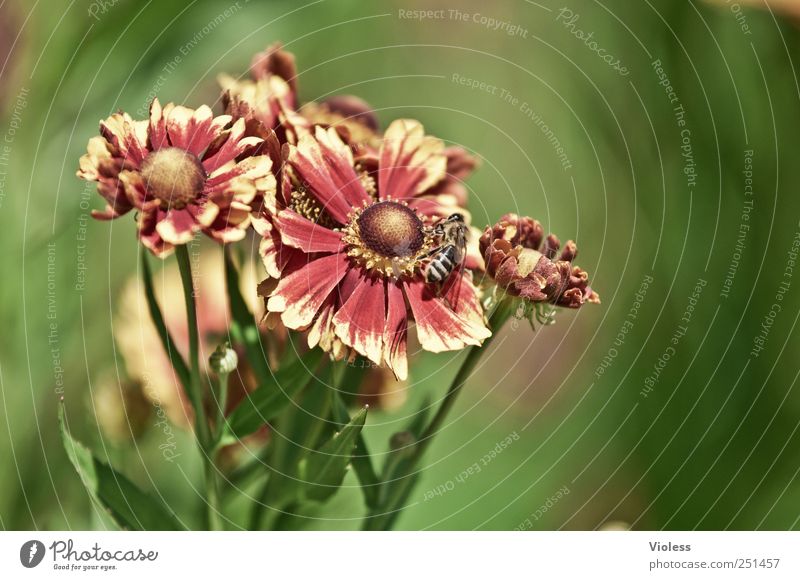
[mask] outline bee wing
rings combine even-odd
[[[454,312],[457,311],[460,297],[461,287],[463,282],[466,260],[466,237],[462,235],[458,241],[459,260],[459,264],[457,268],[453,270],[449,280],[446,281],[447,287],[445,294],[448,298],[448,302]]]

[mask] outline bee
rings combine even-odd
[[[467,237],[468,229],[462,214],[456,212],[435,225],[430,232],[439,239],[439,245],[431,250],[428,254],[431,258],[424,271],[424,276],[427,283],[442,283],[446,281],[457,267],[463,271],[466,254]]]

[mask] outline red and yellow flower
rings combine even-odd
[[[81,158],[77,176],[98,183],[98,192],[107,200],[106,210],[92,213],[97,219],[114,219],[134,209],[138,211],[138,236],[142,243],[157,256],[165,257],[178,245],[187,244],[199,230],[222,243],[243,239],[253,211],[260,211],[264,198],[274,198],[276,184],[270,156],[252,154],[262,141],[261,137],[245,136],[245,120],[233,121],[230,115],[213,116],[211,109],[204,105],[195,110],[169,103],[162,108],[157,99],[151,105],[149,121],[135,121],[125,112],[116,113],[100,123],[101,136],[90,139],[87,154]]]
[[[469,272],[452,274],[442,290],[425,283],[421,273],[436,242],[429,226],[451,209],[442,207],[436,188],[446,181],[448,160],[442,141],[426,135],[417,121],[398,120],[389,127],[376,154],[367,160],[358,159],[334,128],[316,127],[315,135],[303,134],[296,145],[284,145],[285,166],[284,197],[272,220],[272,230],[266,240],[273,269],[281,277],[268,299],[268,311],[279,313],[287,328],[308,330],[309,346],[319,345],[341,359],[352,349],[377,364],[387,364],[400,380],[407,376],[406,342],[409,321],[413,318],[421,347],[432,352],[450,351],[481,343],[491,332],[485,327],[481,306]]]

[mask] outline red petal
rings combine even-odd
[[[472,274],[468,271],[464,271],[460,281],[456,273],[448,279],[445,294],[445,298],[451,307],[459,317],[476,326],[480,326],[484,325],[484,319],[482,307],[478,298],[477,291],[472,281]]]
[[[169,143],[167,135],[166,121],[163,115],[163,111],[159,101],[156,97],[151,104],[150,111],[150,119],[148,135],[149,144],[152,150],[157,150],[163,147],[168,147]]]
[[[425,135],[422,125],[417,121],[401,119],[392,123],[386,131],[380,152],[379,183],[380,198],[409,199],[421,194],[445,177],[447,160],[443,152],[444,148],[443,143],[438,139]]]
[[[282,240],[286,244],[300,249],[307,253],[326,252],[338,252],[342,246],[341,239],[343,235],[339,232],[335,232],[303,217],[291,210],[282,210],[276,219]]]
[[[268,302],[268,310],[274,312],[281,312],[283,321],[286,326],[293,329],[300,329],[308,326],[312,321],[326,299],[350,268],[349,261],[345,254],[335,254],[314,260],[288,276],[282,278]]]
[[[163,110],[166,118],[166,126],[170,142],[174,146],[185,150],[197,156],[204,152],[219,134],[225,125],[229,123],[231,118],[225,115],[214,118],[212,111],[208,106],[204,105],[195,110],[181,106],[168,106]]]
[[[148,153],[147,146],[147,121],[133,121],[127,113],[115,113],[100,123],[100,132],[107,141],[116,147],[119,153],[114,155],[124,159],[137,168]]]
[[[407,327],[408,321],[407,308],[401,287],[396,283],[390,281],[386,283],[387,306],[386,322],[384,332],[384,349],[383,356],[386,363],[392,370],[398,380],[405,380],[408,374],[407,363]]]
[[[245,237],[247,228],[250,223],[250,208],[246,205],[234,202],[227,207],[217,208],[217,212],[206,211],[196,217],[198,221],[205,220],[203,231],[212,238],[222,243],[230,243],[239,241]],[[207,208],[216,208],[215,204],[209,202],[205,204]]]
[[[346,223],[348,215],[353,207],[360,206],[371,199],[364,189],[353,167],[353,158],[350,149],[342,141],[334,129],[325,130],[317,127],[316,139],[306,134],[301,137],[297,146],[290,146],[288,161],[295,167],[300,178],[306,182],[314,195],[332,217],[341,223]]]
[[[252,136],[250,137],[244,137],[246,129],[246,123],[245,119],[238,119],[229,130],[227,138],[223,144],[217,149],[208,153],[209,156],[203,159],[203,165],[206,171],[210,176],[209,181],[213,183],[221,182],[229,179],[239,173],[235,172],[229,176],[222,174],[213,174],[219,169],[235,159],[244,152],[248,148],[257,145],[263,141],[261,138]],[[224,118],[231,119],[228,116],[217,117],[218,120]]]
[[[161,258],[166,257],[173,249],[172,245],[164,241],[158,232],[156,227],[160,219],[163,219],[165,212],[157,208],[147,210],[143,210],[140,214],[138,224],[138,235],[141,242],[146,247],[155,255]]]
[[[163,218],[159,220],[155,227],[159,235],[167,242],[174,245],[186,244],[193,239],[195,233],[200,227],[191,212],[185,209],[180,210],[170,209]]]
[[[491,332],[484,326],[476,326],[458,317],[455,312],[431,291],[427,284],[420,280],[405,284],[405,292],[412,310],[417,327],[417,334],[422,347],[432,352],[440,352],[461,349],[468,345],[480,345],[482,341],[490,336]]]
[[[385,293],[382,280],[375,278],[362,278],[352,294],[347,301],[339,310],[334,317],[333,321],[336,334],[344,343],[377,364],[381,362],[383,350],[383,336],[385,324]]]

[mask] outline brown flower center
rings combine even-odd
[[[343,240],[348,246],[348,255],[368,270],[384,276],[396,278],[414,275],[420,268],[423,260],[427,257],[434,241],[432,235],[421,219],[413,210],[403,203],[391,201],[383,201],[357,209],[351,214],[349,222],[343,229]]]
[[[423,230],[423,223],[414,211],[405,205],[390,201],[384,201],[372,205],[366,208],[357,219],[358,226],[361,238],[366,247],[387,258],[399,258],[411,256],[419,251],[425,240]]]
[[[199,159],[194,155],[182,149],[174,147],[167,147],[151,153],[144,159],[140,170],[148,193],[162,201],[165,206],[180,209],[196,199],[203,189],[206,177],[204,169]]]

